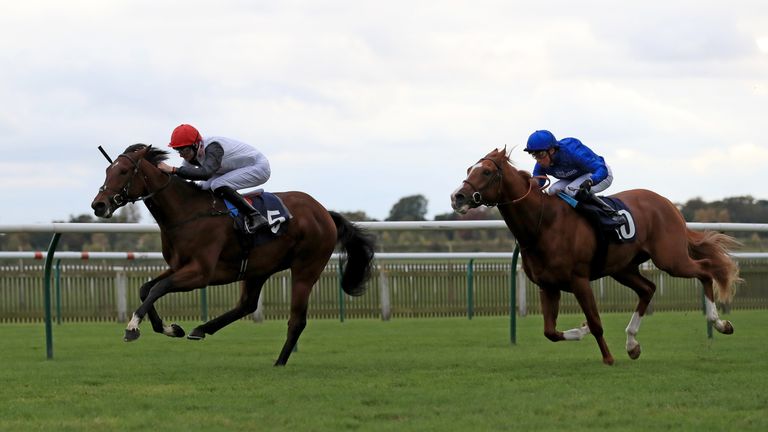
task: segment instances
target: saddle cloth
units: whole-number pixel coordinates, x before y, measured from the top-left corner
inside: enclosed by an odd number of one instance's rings
[[[253,245],[259,245],[267,242],[282,234],[285,230],[288,222],[292,217],[290,212],[279,197],[271,193],[259,189],[242,195],[267,219],[269,225],[269,229],[261,229],[253,235]],[[243,219],[234,205],[225,199],[224,201],[231,215],[234,218],[237,231],[243,232]]]
[[[619,227],[614,226],[611,217],[599,206],[589,203],[581,203],[561,191],[558,196],[582,214],[584,214],[590,222],[603,232],[614,234],[606,237],[610,240],[621,243],[625,243],[634,242],[636,235],[636,229],[633,217],[628,207],[620,199],[604,196],[599,197],[619,214],[624,216],[627,222]]]

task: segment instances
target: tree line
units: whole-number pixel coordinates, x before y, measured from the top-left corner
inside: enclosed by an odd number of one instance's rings
[[[492,230],[433,231],[389,231],[377,233],[379,252],[398,252],[427,251],[436,252],[465,251],[510,251],[514,249],[514,238],[507,229]],[[740,196],[709,202],[697,197],[677,205],[687,222],[768,223],[768,200],[759,200],[749,196]],[[69,233],[61,236],[57,251],[159,251],[161,246],[159,233],[138,234],[124,233],[99,233],[87,234]],[[428,201],[423,195],[418,194],[404,197],[392,206],[386,221],[427,221]],[[0,251],[21,251],[46,250],[51,239],[50,233],[10,233],[0,235]],[[141,223],[141,213],[136,204],[128,204],[109,220],[100,220],[89,214],[73,216],[67,221],[53,222],[92,223]],[[502,218],[496,208],[480,207],[462,215],[451,212],[436,215],[433,220],[439,221],[456,220],[494,220]],[[745,246],[745,250],[764,250],[768,247],[758,233],[743,233],[739,239]],[[338,211],[353,221],[377,221],[362,211]]]

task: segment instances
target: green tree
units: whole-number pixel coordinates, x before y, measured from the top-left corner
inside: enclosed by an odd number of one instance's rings
[[[427,212],[427,207],[428,201],[422,194],[402,197],[391,209],[387,221],[426,221],[425,216]]]

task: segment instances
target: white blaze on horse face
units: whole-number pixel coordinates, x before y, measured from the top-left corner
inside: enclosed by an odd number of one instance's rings
[[[469,203],[465,202],[462,206],[457,208],[455,198],[456,195],[464,186],[463,182],[462,185],[457,188],[451,195],[451,201],[452,207],[457,213],[464,214],[469,210]],[[469,178],[474,170],[481,167],[483,165],[479,162],[468,169],[467,179]]]
[[[456,198],[457,193],[463,188],[463,184],[462,186],[460,186],[452,192],[451,197],[451,203],[452,207],[457,213],[464,214],[468,211],[469,207],[468,203],[466,203],[466,202],[459,207],[457,207]]]

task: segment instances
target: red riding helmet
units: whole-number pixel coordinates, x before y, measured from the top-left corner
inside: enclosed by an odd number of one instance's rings
[[[170,142],[168,147],[174,148],[190,146],[202,141],[202,137],[196,128],[188,124],[181,124],[173,130]]]

